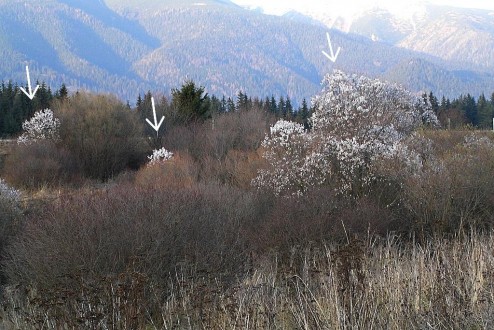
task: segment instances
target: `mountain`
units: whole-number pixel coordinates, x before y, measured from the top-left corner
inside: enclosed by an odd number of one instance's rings
[[[22,70],[27,63],[30,67],[32,79],[45,80],[50,85],[58,86],[63,82],[73,89],[84,88],[111,92],[122,96],[129,89],[136,91],[145,85],[131,69],[133,63],[159,45],[158,40],[152,37],[134,21],[125,19],[109,9],[103,2],[65,1],[13,1],[0,2],[0,41],[2,60],[0,64],[1,79],[19,82],[26,81]]]
[[[453,7],[436,7],[430,9],[426,19],[421,24],[398,43],[399,46],[405,48],[430,54],[441,58],[445,60],[457,62],[462,64],[466,67],[478,68],[493,71],[494,67],[494,12],[482,10],[451,8]]]
[[[306,12],[312,19],[317,19],[328,26],[335,27],[343,31],[364,36],[372,40],[382,42],[437,57],[456,65],[453,67],[481,71],[494,71],[494,11],[475,9],[470,9],[424,4],[413,6],[406,15],[395,13],[385,8],[377,7],[362,11],[355,15],[347,18],[335,25],[334,23],[344,19],[336,13],[331,14]]]
[[[397,17],[387,10],[379,8],[374,8],[362,14],[361,16],[354,19],[349,27],[348,32],[357,34],[368,37],[375,41],[379,41],[395,45],[401,41],[413,31],[415,21],[412,19],[406,19]]]
[[[209,94],[233,96],[240,90],[252,96],[290,95],[295,104],[303,98],[309,98],[320,90],[320,82],[324,74],[335,68],[376,77],[383,77],[402,84],[415,91],[430,90],[437,94],[452,97],[468,93],[475,95],[484,92],[489,93],[494,90],[494,76],[476,66],[463,67],[460,63],[394,46],[397,41],[377,42],[363,36],[330,29],[332,44],[342,50],[335,65],[320,53],[328,48],[326,37],[327,27],[314,21],[293,13],[284,17],[272,16],[244,9],[227,0],[92,0],[44,0],[42,4],[36,0],[0,0],[0,79],[25,82],[25,64],[29,65],[32,79],[42,80],[57,88],[63,81],[73,90],[82,88],[115,94],[125,100],[135,101],[138,94],[150,90],[167,94],[173,88],[178,87],[188,78],[205,87]]]

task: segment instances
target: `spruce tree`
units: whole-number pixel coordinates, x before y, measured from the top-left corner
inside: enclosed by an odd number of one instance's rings
[[[233,100],[229,97],[228,96],[227,105],[227,111],[230,112],[235,112],[235,104]]]
[[[285,104],[285,109],[284,118],[288,118],[289,119],[293,117],[293,109],[290,98],[287,96]]]
[[[278,107],[277,116],[280,117],[286,118],[286,104],[284,99],[283,96],[281,96],[278,103]]]
[[[56,97],[61,100],[66,100],[68,97],[68,90],[65,84],[63,82],[60,88],[56,94]]]
[[[274,114],[275,116],[278,112],[278,108],[274,95],[272,95],[270,102],[270,106],[269,108],[270,112]]]
[[[302,104],[297,113],[297,115],[300,123],[301,122],[306,130],[309,129],[309,122],[310,112],[307,103],[306,99],[304,98],[302,102]]]
[[[433,95],[432,91],[431,91],[428,98],[432,109],[436,115],[438,114],[439,110],[439,106],[438,99]]]
[[[462,106],[462,110],[463,110],[468,121],[471,125],[476,126],[478,125],[478,115],[477,106],[475,100],[476,99],[469,94],[467,94],[467,96],[463,99]]]
[[[223,95],[221,102],[220,111],[221,113],[225,113],[227,110],[227,102],[225,96]]]
[[[484,128],[488,128],[492,127],[492,110],[489,103],[483,94],[482,93],[478,100],[477,105],[479,127]]]
[[[139,93],[136,103],[136,107],[138,110],[141,106],[143,101],[141,97],[140,93]]]
[[[237,95],[237,102],[236,109],[240,111],[243,111],[247,110],[248,106],[248,98],[246,94],[245,94],[241,91],[239,91]]]

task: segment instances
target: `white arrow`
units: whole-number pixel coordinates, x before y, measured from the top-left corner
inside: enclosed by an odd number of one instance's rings
[[[19,88],[32,100],[34,97],[39,87],[39,85],[37,85],[34,91],[34,93],[32,90],[30,76],[28,66],[26,66],[26,71],[28,83],[28,87],[29,93],[22,87]]]
[[[338,56],[341,49],[339,46],[337,50],[335,55],[333,49],[331,42],[329,33],[327,31],[327,36],[330,52],[330,54],[329,54],[324,51],[321,52],[330,60],[334,63],[336,62]]]
[[[154,118],[154,124],[148,119],[146,117],[146,120],[151,127],[155,130],[156,130],[158,136],[158,131],[164,120],[164,116],[163,115],[159,123],[157,122],[157,118],[156,114],[154,98],[152,97],[151,96],[153,114]]]

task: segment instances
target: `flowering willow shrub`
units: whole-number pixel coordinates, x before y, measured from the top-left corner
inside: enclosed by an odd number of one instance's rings
[[[153,154],[149,156],[148,157],[149,161],[148,165],[153,165],[161,163],[166,161],[172,158],[173,157],[173,153],[167,150],[163,147],[164,148],[153,150]]]
[[[0,178],[0,200],[4,203],[11,205],[12,207],[16,207],[19,205],[20,201],[21,195],[19,191],[9,186],[4,180]]]
[[[0,253],[3,255],[6,246],[10,244],[12,238],[17,234],[20,227],[20,220],[22,216],[21,201],[21,193],[7,184],[4,180],[0,178]]]
[[[339,192],[355,195],[361,194],[376,178],[374,166],[376,160],[394,156],[398,151],[402,152],[407,149],[400,147],[404,139],[424,124],[437,125],[438,121],[429,104],[398,86],[367,77],[349,76],[339,70],[324,78],[322,92],[313,99],[314,112],[311,118],[312,130],[305,132],[294,124],[283,121],[277,122],[263,143],[264,156],[270,167],[260,172],[254,183],[259,187],[271,187],[276,194],[287,193],[301,194],[310,186],[331,181],[335,183]]]
[[[48,139],[55,140],[59,140],[59,133],[60,123],[59,119],[55,118],[52,110],[48,109],[44,109],[36,112],[30,120],[26,120],[22,125],[24,131],[22,135],[18,138],[17,142],[26,144],[40,140]]]
[[[464,138],[463,146],[468,149],[472,150],[479,151],[483,149],[486,152],[493,152],[494,150],[494,143],[492,140],[485,136],[479,134],[473,133],[471,133]]]
[[[4,180],[0,178],[0,250],[3,244],[2,240],[5,240],[5,232],[7,229],[9,222],[13,220],[20,214],[21,210],[21,193],[17,190],[8,185]]]
[[[314,167],[314,157],[310,152],[312,144],[310,135],[304,132],[304,126],[297,123],[284,120],[279,120],[274,126],[270,128],[270,135],[266,136],[262,144],[264,151],[263,156],[271,166],[269,170],[260,170],[257,177],[254,180],[254,184],[260,187],[265,186],[271,188],[277,195],[287,191],[298,193],[304,192],[310,185],[315,183],[322,178],[316,175],[317,171],[310,172]]]

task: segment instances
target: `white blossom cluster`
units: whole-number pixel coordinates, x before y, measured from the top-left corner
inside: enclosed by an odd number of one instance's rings
[[[318,163],[316,157],[308,157],[311,145],[310,141],[311,136],[305,133],[303,125],[285,120],[279,120],[270,130],[270,135],[266,137],[262,143],[262,147],[264,151],[263,157],[271,164],[271,170],[260,170],[257,177],[254,179],[253,184],[260,187],[265,186],[272,188],[275,194],[280,194],[286,191],[291,191],[295,193],[299,193],[304,192],[309,185],[315,180],[316,176],[308,170],[314,167],[314,162]]]
[[[19,191],[9,186],[4,180],[0,178],[0,198],[3,203],[6,203],[13,207],[17,207],[19,205],[20,201],[21,195]]]
[[[405,180],[405,178],[414,178],[416,179],[428,173],[439,173],[445,171],[445,165],[441,159],[437,155],[437,150],[434,148],[432,140],[416,132],[414,132],[401,141],[397,146],[397,148],[392,158],[384,159],[384,161],[388,166],[387,166],[382,163],[380,165],[383,169],[387,170],[386,174],[397,179]],[[390,171],[389,167],[393,167],[393,165],[399,167]]]
[[[55,118],[52,110],[48,109],[44,109],[46,110],[37,111],[31,119],[26,121],[21,125],[24,131],[22,135],[18,138],[17,142],[26,144],[28,143],[35,142],[38,140],[48,139],[57,140],[59,139],[59,131],[60,123],[59,119]]]
[[[467,136],[466,136],[464,141],[463,146],[469,149],[478,149],[480,148],[485,149],[489,149],[494,150],[494,142],[490,139],[488,137],[473,133]]]
[[[320,184],[330,179],[337,184],[337,190],[341,193],[356,194],[371,183],[375,176],[373,167],[376,160],[393,157],[407,150],[402,145],[405,138],[411,135],[416,129],[424,124],[437,125],[438,121],[429,104],[420,98],[398,86],[365,77],[349,76],[339,70],[326,76],[323,82],[325,86],[320,94],[313,99],[315,109],[311,118],[312,130],[304,133],[302,125],[281,120],[274,125],[263,143],[264,157],[269,163],[269,169],[261,171],[253,183],[259,187],[270,187],[277,194],[286,193],[301,194],[310,186]]]
[[[164,162],[172,158],[173,157],[173,153],[167,150],[163,147],[164,148],[153,150],[153,154],[149,156],[148,157],[149,161],[148,165],[152,165]]]

